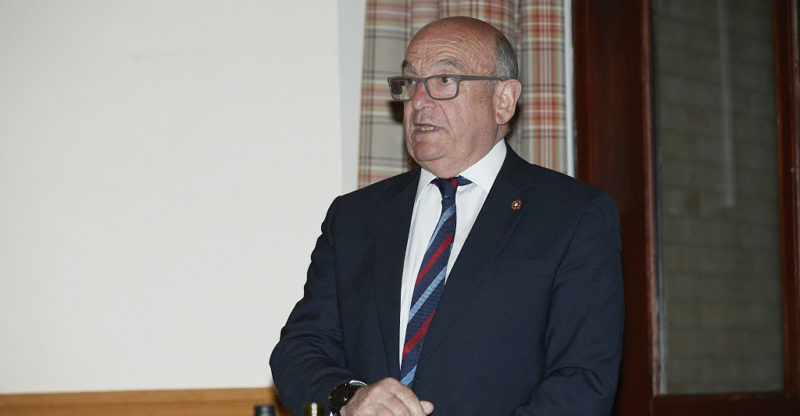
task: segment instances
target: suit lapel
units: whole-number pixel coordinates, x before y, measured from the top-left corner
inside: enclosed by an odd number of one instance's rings
[[[419,177],[419,168],[415,173],[409,174],[410,180],[401,182],[389,194],[390,199],[384,204],[377,208],[376,213],[375,281],[375,295],[379,319],[390,376],[399,378],[399,317],[402,274],[408,236]]]
[[[463,310],[480,278],[483,266],[494,258],[502,248],[527,208],[524,191],[534,184],[530,171],[530,165],[508,148],[506,159],[451,271],[441,298],[436,310],[436,315],[431,323],[419,361],[418,375],[426,361],[435,353],[437,347],[446,336],[447,331],[453,320],[464,316]],[[521,206],[518,210],[512,209],[511,204],[517,200],[521,201]]]

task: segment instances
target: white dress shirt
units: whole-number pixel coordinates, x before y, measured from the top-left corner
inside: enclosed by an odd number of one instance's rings
[[[436,176],[423,168],[420,175],[408,238],[402,278],[400,310],[399,359],[401,363],[409,312],[416,278],[428,245],[440,216],[442,196],[437,186],[431,182]],[[483,158],[459,174],[473,183],[458,187],[456,194],[456,205],[457,213],[456,230],[446,271],[445,282],[497,176],[506,156],[505,140],[500,140]]]

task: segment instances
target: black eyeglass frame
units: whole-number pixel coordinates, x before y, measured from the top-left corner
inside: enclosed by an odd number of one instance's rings
[[[426,92],[431,99],[440,101],[449,100],[456,98],[460,91],[460,82],[463,81],[479,80],[488,81],[503,81],[507,79],[500,77],[471,75],[451,74],[438,74],[422,78],[406,76],[398,76],[388,77],[387,81],[390,87],[390,93],[394,100],[402,102],[409,101],[413,98],[409,98],[404,100],[395,98],[391,91],[391,87],[392,81],[400,79],[408,79],[412,80],[417,84],[422,83],[425,87]],[[456,83],[456,89],[455,93],[452,97],[444,98],[437,98],[432,95],[428,86],[428,80],[439,77],[450,77],[455,79]]]

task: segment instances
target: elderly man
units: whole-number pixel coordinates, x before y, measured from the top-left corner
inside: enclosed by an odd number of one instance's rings
[[[404,101],[405,143],[419,168],[337,198],[330,207],[312,255],[304,295],[291,314],[269,362],[280,396],[294,414],[299,414],[305,402],[327,402],[333,414],[347,416],[378,415],[607,415],[613,405],[621,352],[623,313],[618,214],[609,195],[561,174],[524,162],[503,141],[520,95],[516,57],[507,39],[490,25],[475,19],[460,17],[437,20],[419,31],[408,46],[400,77],[388,78],[393,98]]]

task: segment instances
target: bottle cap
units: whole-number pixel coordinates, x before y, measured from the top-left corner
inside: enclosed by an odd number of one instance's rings
[[[275,407],[271,405],[257,405],[255,406],[254,407],[254,416],[276,416],[275,409]]]
[[[304,416],[322,416],[322,412],[323,412],[322,406],[317,403],[311,403],[304,406]]]

